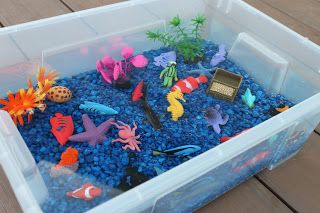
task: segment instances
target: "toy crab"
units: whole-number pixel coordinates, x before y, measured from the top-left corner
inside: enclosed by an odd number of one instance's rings
[[[128,148],[132,150],[132,151],[136,150],[139,152],[141,151],[137,144],[141,144],[141,142],[136,139],[140,139],[140,135],[135,136],[135,132],[137,128],[137,126],[135,122],[133,122],[133,126],[134,126],[131,130],[131,127],[127,124],[121,121],[116,121],[121,124],[122,124],[122,126],[118,125],[115,121],[113,124],[114,125],[119,129],[120,129],[118,133],[119,137],[118,139],[112,140],[112,142],[120,142],[128,145],[126,145],[122,147],[123,149],[127,150]]]

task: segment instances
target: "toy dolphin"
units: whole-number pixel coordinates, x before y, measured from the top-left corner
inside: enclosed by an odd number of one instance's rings
[[[115,110],[107,106],[97,103],[88,101],[84,101],[84,104],[80,104],[79,108],[84,110],[86,111],[95,112],[104,115],[113,115],[118,114],[118,111]]]
[[[225,46],[224,44],[220,44],[219,46],[219,50],[212,58],[210,62],[210,64],[212,67],[216,67],[219,63],[223,62],[226,58],[225,59],[226,53]]]
[[[254,103],[256,99],[256,96],[252,95],[251,90],[248,88],[247,87],[245,94],[241,96],[242,100],[249,108],[253,108],[254,107]]]
[[[154,150],[152,154],[156,156],[159,155],[176,156],[187,156],[200,150],[201,150],[201,147],[194,145],[185,145],[181,146],[174,148],[163,151]]]

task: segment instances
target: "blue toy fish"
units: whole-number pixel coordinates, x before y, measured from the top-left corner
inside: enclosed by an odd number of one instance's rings
[[[187,156],[191,154],[200,150],[201,150],[201,147],[194,145],[184,145],[182,146],[181,146],[174,148],[163,151],[154,150],[152,154],[156,156],[159,155],[176,156]]]
[[[113,115],[118,114],[118,111],[115,110],[107,106],[97,103],[88,101],[84,101],[84,104],[80,104],[79,108],[85,110],[85,111],[94,112],[104,115]]]
[[[242,100],[249,108],[253,108],[254,107],[254,103],[256,99],[256,96],[252,95],[251,90],[248,88],[247,87],[245,94],[241,96]]]

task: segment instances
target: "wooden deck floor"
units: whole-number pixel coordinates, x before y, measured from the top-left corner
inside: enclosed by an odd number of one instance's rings
[[[308,142],[300,153],[293,158],[277,168],[271,171],[264,171],[219,198],[198,211],[202,213],[211,212],[243,212],[247,213],[254,212],[320,212],[320,145],[320,125],[311,136]],[[245,1],[299,33],[308,38],[316,43],[320,44],[320,0],[245,0]],[[81,10],[121,1],[123,0],[0,0],[0,27],[21,23],[43,18]],[[22,212],[13,194],[12,190],[0,166],[0,213]]]

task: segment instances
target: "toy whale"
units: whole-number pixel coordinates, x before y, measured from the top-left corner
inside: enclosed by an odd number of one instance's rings
[[[109,107],[102,104],[97,103],[88,101],[84,101],[84,104],[80,104],[79,109],[82,109],[86,111],[100,113],[98,114],[105,115],[113,115],[118,114],[118,111],[115,110]]]

